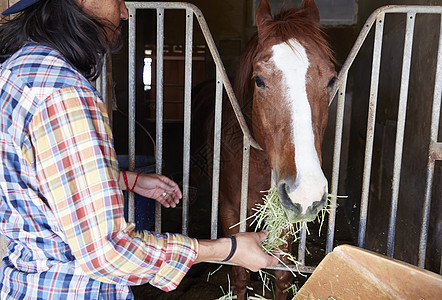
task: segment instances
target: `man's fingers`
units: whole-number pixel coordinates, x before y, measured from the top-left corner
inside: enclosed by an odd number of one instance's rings
[[[170,207],[175,208],[176,206],[179,202],[179,198],[177,198],[175,194],[174,195],[172,191],[172,193],[168,194],[160,199],[159,198],[159,202],[165,207],[168,208]]]
[[[272,255],[268,254],[267,253],[268,259],[267,266],[273,266],[278,264],[279,262],[278,258]],[[262,230],[264,231],[258,232],[259,236],[259,241],[261,242],[266,239],[269,234],[270,233],[266,230]]]

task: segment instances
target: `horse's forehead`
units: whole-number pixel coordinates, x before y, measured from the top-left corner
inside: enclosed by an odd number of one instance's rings
[[[257,54],[255,62],[268,61],[274,54],[274,46],[292,45],[296,45],[295,49],[296,48],[303,48],[305,52],[307,57],[311,64],[316,64],[321,65],[329,69],[334,69],[333,65],[331,61],[321,47],[312,41],[297,37],[293,37],[287,41],[283,41],[277,38],[270,38],[260,46],[261,50]]]
[[[267,61],[272,57],[272,48],[270,48],[274,45],[270,45],[266,47],[261,47],[261,50],[257,53],[255,58],[254,59],[254,63],[266,62]]]
[[[277,55],[283,55],[288,56],[297,55],[299,51],[302,53],[307,53],[307,58],[309,57],[310,49],[307,48],[303,42],[295,38],[292,38],[287,41],[282,41],[279,39],[271,39],[267,41],[261,47],[261,51],[259,51],[256,57],[256,62],[265,61],[269,60]]]
[[[289,71],[293,69],[299,69],[299,68],[307,70],[310,63],[305,47],[295,39],[291,39],[286,42],[282,42],[276,45],[272,46],[272,60],[279,69]]]

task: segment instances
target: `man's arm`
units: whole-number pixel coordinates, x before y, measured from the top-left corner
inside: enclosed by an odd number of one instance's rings
[[[175,207],[181,197],[181,192],[176,184],[166,177],[156,174],[141,174],[137,180],[137,174],[133,172],[126,172],[126,179],[129,187],[133,187],[136,182],[134,191],[144,196],[155,199],[166,207]],[[257,271],[261,268],[278,264],[277,259],[265,254],[259,246],[259,243],[266,238],[268,232],[261,232],[257,233],[240,233],[235,236],[237,242],[236,251],[229,261],[236,264],[240,265],[253,271]],[[215,240],[198,240],[198,256],[195,263],[207,261],[223,261],[229,254],[232,246],[232,242],[230,238],[222,238]],[[126,190],[126,183],[120,171],[119,183],[121,188]],[[166,197],[161,195],[166,192]]]
[[[249,232],[239,233],[235,235],[237,243],[236,251],[229,262],[237,264],[255,272],[265,267],[276,265],[278,261],[275,257],[265,254],[258,244],[267,237],[268,233],[264,231],[261,232]],[[232,242],[230,238],[221,238],[216,240],[198,240],[199,249],[198,252],[198,256],[195,262],[196,263],[207,261],[221,261],[228,257],[232,246]]]

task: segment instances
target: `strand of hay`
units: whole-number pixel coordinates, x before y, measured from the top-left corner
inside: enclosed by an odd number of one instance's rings
[[[237,299],[237,296],[235,295],[233,295],[233,291],[231,287],[230,279],[229,275],[227,275],[228,281],[228,290],[226,294],[223,289],[221,285],[220,288],[222,291],[224,295],[221,297],[216,300],[232,300]]]
[[[261,280],[263,284],[262,291],[262,295],[265,295],[265,291],[267,290],[274,293],[272,281],[271,279],[275,279],[275,277],[274,275],[262,270],[260,270],[259,273]]]
[[[224,265],[220,265],[217,269],[213,271],[208,273],[207,279],[206,282],[209,282],[210,277],[220,270],[223,266]]]

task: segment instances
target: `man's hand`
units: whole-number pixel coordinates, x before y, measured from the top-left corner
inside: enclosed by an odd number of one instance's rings
[[[139,176],[135,186],[133,190],[136,193],[145,197],[154,199],[163,205],[164,207],[168,208],[170,207],[175,208],[179,201],[183,197],[181,191],[176,183],[170,179],[165,176],[158,174],[145,174],[141,173]],[[126,171],[128,183],[128,187],[132,187],[134,184],[138,173]],[[126,186],[122,174],[120,174],[119,183],[120,187],[125,190]]]

